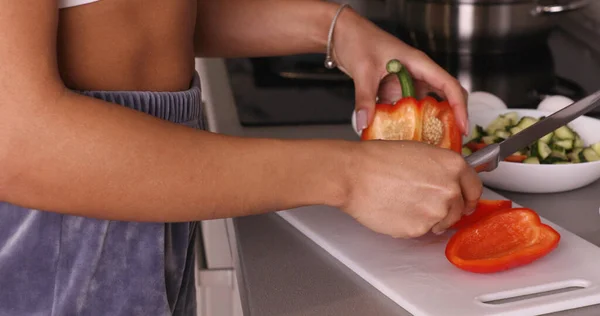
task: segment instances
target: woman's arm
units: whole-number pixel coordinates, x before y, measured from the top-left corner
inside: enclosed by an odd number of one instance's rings
[[[311,53],[324,53],[326,49],[327,39],[329,28],[336,11],[339,7],[338,4],[317,0],[198,0],[195,42],[196,54],[200,57],[247,57],[285,55]],[[346,20],[343,16],[356,15],[350,10],[344,10],[337,23],[344,24]]]
[[[337,206],[372,230],[398,237],[417,237],[432,229],[436,232],[442,231],[458,220],[462,212],[474,208],[482,190],[480,179],[459,154],[419,142],[385,141],[357,142],[305,140],[244,139],[204,132],[166,122],[120,106],[69,92],[61,82],[56,63],[57,0],[0,0],[0,27],[3,31],[0,42],[0,200],[37,209],[104,219],[165,222],[197,220],[247,215],[314,204]]]
[[[245,215],[311,204],[337,204],[344,193],[344,142],[243,139],[198,131],[160,120],[120,106],[72,93],[63,87],[57,71],[55,42],[57,22],[56,1],[23,0],[19,1],[1,1],[0,28],[4,30],[0,42],[0,200],[32,208],[105,219],[145,221],[184,221]]]
[[[312,53],[325,53],[329,28],[340,4],[317,0],[198,0],[195,42],[196,55],[204,57],[248,57],[286,55]],[[454,109],[459,127],[465,135],[468,131],[466,104],[466,91],[461,86],[459,82],[422,52],[406,44],[394,36],[383,31],[370,21],[362,17],[350,8],[346,8],[341,13],[337,21],[334,32],[333,54],[339,68],[353,78],[355,83],[356,117],[358,128],[362,130],[372,123],[376,97],[387,102],[393,102],[400,97],[399,89],[380,89],[380,84],[386,75],[386,63],[391,59],[399,59],[411,73],[419,87],[427,87],[418,92],[422,96],[432,91],[446,97]],[[392,84],[398,86],[397,80]]]

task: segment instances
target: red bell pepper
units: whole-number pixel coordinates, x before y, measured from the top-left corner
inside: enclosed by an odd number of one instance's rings
[[[493,212],[501,210],[506,209],[512,208],[512,200],[479,200],[475,210],[472,214],[464,216],[452,226],[452,228],[459,230],[469,226],[479,221],[487,216]]]
[[[482,142],[475,142],[471,141],[465,144],[465,146],[471,150],[473,152],[475,152],[487,146],[488,145]]]
[[[456,122],[453,110],[447,101],[439,102],[430,96],[418,101],[415,97],[414,87],[410,76],[406,68],[401,65],[399,61],[394,59],[388,62],[386,69],[388,73],[397,75],[401,85],[403,97],[393,104],[376,104],[374,118],[372,124],[362,131],[361,140],[404,140],[419,141],[443,148],[447,148],[459,153],[462,151],[462,138]]]
[[[463,270],[476,273],[492,273],[507,270],[528,264],[545,256],[557,247],[561,237],[559,233],[550,226],[541,223],[540,218],[533,210],[526,208],[511,208],[494,212],[472,225],[460,230],[452,236],[447,245],[445,252],[447,259],[454,265]]]
[[[514,154],[505,158],[505,161],[510,162],[523,162],[526,158],[527,160],[527,156],[523,155],[518,155]]]

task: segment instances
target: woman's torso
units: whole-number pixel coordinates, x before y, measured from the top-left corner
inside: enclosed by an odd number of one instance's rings
[[[163,315],[192,315],[194,307],[193,246],[195,223],[134,223],[97,220],[23,208],[0,201],[0,282],[0,316],[43,315]],[[193,36],[196,10],[196,0],[103,0],[60,10],[57,47],[59,68],[61,76],[67,87],[93,97],[111,100],[179,124],[202,129],[198,79],[194,81],[194,88],[190,87],[194,72]],[[160,93],[149,93],[144,91],[160,91]]]
[[[196,0],[102,0],[88,4],[65,8],[60,10],[57,47],[59,68],[63,80],[68,88],[82,90],[131,90],[170,91],[184,90],[188,88],[194,71],[194,57],[193,38],[196,16]]]

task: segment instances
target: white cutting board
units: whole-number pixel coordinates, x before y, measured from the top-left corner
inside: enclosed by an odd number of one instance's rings
[[[559,246],[547,256],[520,268],[493,274],[476,274],[460,270],[447,261],[444,252],[448,239],[454,232],[449,231],[440,236],[430,235],[410,240],[396,239],[371,231],[337,209],[326,207],[310,207],[278,212],[280,216],[392,300],[415,316],[435,316],[458,315],[464,316],[501,315],[535,315],[571,309],[600,303],[600,248],[548,221],[541,219],[562,234]],[[499,304],[489,304],[484,302],[561,289],[571,287],[583,287],[574,290]],[[506,199],[486,188],[482,198],[493,199]],[[576,210],[564,210],[572,213]],[[520,206],[513,202],[514,207]]]

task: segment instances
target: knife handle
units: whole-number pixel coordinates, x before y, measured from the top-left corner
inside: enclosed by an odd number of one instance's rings
[[[500,148],[499,144],[495,143],[483,148],[466,157],[465,159],[469,165],[477,171],[477,172],[492,171],[497,168],[499,162]]]

